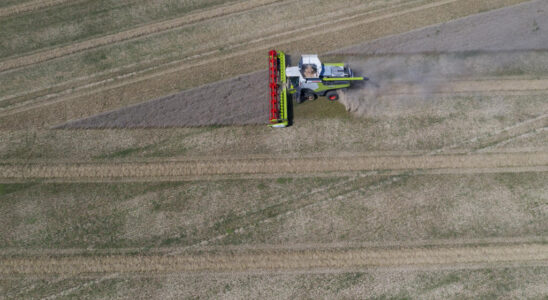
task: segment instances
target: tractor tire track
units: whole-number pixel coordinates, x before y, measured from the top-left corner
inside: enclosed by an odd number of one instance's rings
[[[142,87],[144,82],[149,81],[148,86],[159,80],[165,82],[169,77],[176,76],[180,81],[191,74],[176,74],[185,71],[198,68],[205,74],[209,73],[204,68],[211,67],[220,68],[220,64],[241,64],[241,60],[247,61],[252,60],[256,62],[256,58],[263,57],[262,53],[268,48],[279,47],[291,49],[297,42],[302,41],[302,37],[285,38],[281,36],[271,40],[265,40],[257,45],[248,45],[246,49],[224,55],[220,55],[165,70],[148,75],[142,76],[108,86],[65,98],[38,104],[39,105],[18,109],[4,113],[0,117],[8,116],[10,120],[4,120],[3,124],[11,124],[17,119],[18,126],[28,127],[20,123],[21,118],[19,114],[24,114],[31,110],[40,110],[36,112],[28,112],[32,117],[22,119],[32,120],[33,124],[40,122],[39,126],[59,122],[61,116],[64,120],[83,117],[82,115],[105,110],[104,103],[109,102],[109,107],[116,107],[120,99],[112,99],[107,95],[98,103],[87,103],[87,105],[71,108],[70,115],[63,116],[48,112],[65,110],[64,102],[90,97],[97,98],[97,93],[116,94],[118,89],[131,89],[133,94]],[[435,15],[436,17],[415,26],[425,26],[429,24],[444,21],[447,16],[440,15],[436,10],[450,11],[459,10],[458,16],[451,15],[452,18],[468,15],[481,9],[476,4],[472,5],[470,10],[460,11],[459,7],[465,6],[464,4],[457,6],[457,0],[447,0],[440,2],[416,7],[375,17],[350,21],[342,21],[340,25],[327,26],[310,34],[307,39],[325,40],[324,36],[338,36],[335,32],[345,32],[345,38],[353,30],[361,32],[365,27],[381,22],[392,22],[401,21],[402,17],[416,19],[415,14],[423,15]],[[523,0],[501,0],[496,3],[484,4],[490,9],[523,2]],[[324,44],[320,52],[328,50],[335,44],[331,41]],[[375,36],[397,32],[401,29],[391,29],[390,33],[378,32]],[[199,80],[195,75],[194,79],[186,78],[187,84],[194,84],[193,80]],[[364,39],[362,37],[352,39],[346,39],[349,43]],[[228,65],[226,69],[231,69]]]
[[[484,148],[477,149],[474,151],[481,152],[485,152],[492,151],[497,148],[497,147],[506,145],[509,143],[516,141],[520,139],[535,137],[541,134],[548,132],[548,125],[546,126],[533,129],[522,134],[517,135],[509,137],[506,139],[499,141],[494,142],[485,146]]]
[[[261,175],[314,174],[318,173],[341,172],[345,174],[353,172],[372,171],[431,170],[450,172],[471,172],[475,170],[482,172],[492,172],[508,170],[545,171],[548,164],[548,152],[538,152],[536,153],[492,153],[431,155],[371,156],[356,155],[344,157],[276,158],[238,159],[234,158],[227,159],[172,161],[141,163],[60,163],[16,165],[5,164],[0,166],[0,178],[7,180],[21,180],[44,179],[66,180],[137,179],[187,179],[209,178],[217,176],[229,176],[233,178],[238,176]]]
[[[518,244],[516,245],[497,245],[438,247],[378,248],[300,249],[268,249],[220,251],[203,251],[199,253],[188,253],[176,255],[132,255],[80,256],[48,257],[44,256],[32,257],[0,257],[0,274],[5,276],[32,275],[38,276],[61,275],[83,276],[88,275],[103,276],[107,274],[138,274],[146,275],[178,273],[270,272],[288,272],[343,271],[376,268],[473,268],[479,265],[488,266],[496,266],[502,264],[510,264],[514,266],[522,264],[539,264],[546,265],[548,261],[548,244]]]
[[[7,17],[18,14],[32,11],[53,6],[59,5],[72,2],[76,2],[78,0],[37,0],[33,1],[30,1],[26,3],[19,4],[10,6],[4,8],[0,8],[0,18]]]
[[[40,52],[33,54],[0,61],[0,72],[23,67],[83,51],[102,46],[157,33],[169,30],[175,28],[209,19],[216,18],[249,10],[259,7],[269,5],[283,0],[251,0],[229,5],[225,5],[201,12],[187,15],[174,19],[146,25],[125,31],[73,44],[66,46]]]
[[[544,114],[509,126],[498,131],[477,137],[446,147],[433,151],[432,154],[446,152],[454,149],[465,148],[472,149],[473,152],[479,152],[493,145],[496,145],[503,142],[548,126],[548,114]]]
[[[8,248],[0,249],[0,258],[31,257],[39,257],[43,256],[52,257],[85,256],[90,256],[94,255],[103,256],[128,256],[133,254],[154,255],[161,255],[186,254],[201,250],[212,251],[228,251],[279,250],[304,250],[311,249],[322,250],[345,249],[386,249],[409,248],[428,248],[432,247],[443,248],[451,248],[481,246],[505,246],[529,244],[546,244],[548,241],[548,236],[527,235],[525,236],[501,236],[477,238],[420,239],[416,240],[412,240],[379,242],[353,242],[307,243],[285,244],[242,244],[210,245],[196,249],[185,249],[188,247],[172,246],[165,246],[152,248],[148,247],[102,248],[95,248],[91,249],[85,248]]]

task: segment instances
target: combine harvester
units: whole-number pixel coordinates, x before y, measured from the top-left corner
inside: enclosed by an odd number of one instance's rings
[[[350,87],[352,81],[364,81],[369,79],[362,77],[354,77],[352,70],[343,63],[328,63],[322,64],[317,55],[302,55],[298,66],[286,68],[286,57],[284,53],[271,50],[269,53],[269,76],[270,98],[270,107],[269,126],[274,127],[285,127],[289,125],[288,108],[288,95],[292,96],[293,101],[299,104],[307,100],[315,100],[320,96],[324,96],[331,101],[336,101],[340,98],[337,90]]]

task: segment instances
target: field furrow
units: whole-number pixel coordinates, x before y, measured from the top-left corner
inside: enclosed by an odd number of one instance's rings
[[[463,170],[485,172],[491,172],[514,168],[518,172],[522,167],[524,171],[545,171],[548,164],[548,153],[544,152],[537,153],[499,153],[428,155],[375,156],[357,155],[344,157],[276,158],[236,159],[216,159],[138,163],[78,163],[7,165],[0,166],[0,178],[7,180],[58,179],[76,180],[101,179],[178,178],[178,179],[189,178],[193,179],[212,176],[261,174],[266,175],[308,174],[334,172],[384,171],[395,170],[447,170]]]
[[[102,275],[106,273],[153,274],[177,273],[256,272],[273,272],[296,271],[311,272],[324,270],[335,271],[355,270],[377,268],[475,268],[479,265],[502,264],[516,265],[529,263],[542,264],[548,263],[548,244],[520,244],[516,245],[487,245],[481,246],[386,248],[312,249],[272,249],[211,252],[204,251],[200,254],[158,255],[132,255],[41,257],[0,257],[0,275],[73,275]]]

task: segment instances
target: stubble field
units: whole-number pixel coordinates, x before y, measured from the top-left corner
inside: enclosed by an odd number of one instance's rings
[[[375,298],[533,298],[546,296],[548,207],[548,118],[546,54],[547,6],[543,1],[307,1],[195,1],[8,1],[0,7],[1,36],[0,57],[0,294],[4,298]],[[294,127],[276,131],[263,125],[266,115],[264,78],[265,50],[273,47],[293,53],[314,52],[329,60],[345,60],[377,84],[347,91],[339,104],[321,99],[296,106]],[[510,33],[500,20],[516,29]]]

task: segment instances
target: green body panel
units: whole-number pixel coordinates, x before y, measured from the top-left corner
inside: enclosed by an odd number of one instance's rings
[[[322,83],[318,83],[318,88],[312,91],[316,93],[321,93],[326,91],[339,89],[348,88],[350,87],[350,83],[332,84],[327,85]],[[292,94],[296,93],[296,89],[291,86],[291,87],[288,91],[287,89],[287,93]]]
[[[360,81],[365,79],[362,77],[341,77],[339,78],[322,78],[323,81]]]
[[[324,63],[324,65],[329,66],[333,66],[344,67],[345,64],[343,63]]]
[[[322,92],[330,90],[346,88],[350,87],[350,83],[346,83],[334,85],[330,84],[331,85],[326,85],[322,83],[318,83],[318,88],[313,92],[319,93],[317,92]]]
[[[288,119],[287,114],[287,101],[286,74],[286,70],[285,55],[283,52],[279,52],[278,56],[280,63],[280,81],[282,84],[282,92],[280,96],[280,105],[281,117],[284,122],[287,123]]]

